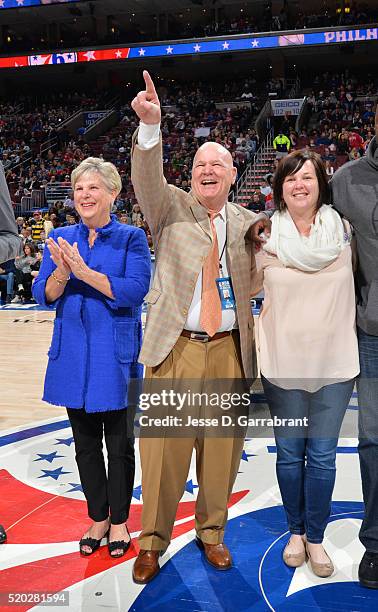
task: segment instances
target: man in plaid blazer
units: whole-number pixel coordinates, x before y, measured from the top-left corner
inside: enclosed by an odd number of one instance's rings
[[[229,191],[237,176],[230,153],[218,143],[206,143],[198,149],[193,162],[192,177],[192,191],[188,193],[167,183],[163,174],[162,151],[160,128],[161,113],[159,100],[150,75],[144,70],[145,89],[134,98],[132,105],[140,120],[140,126],[134,137],[132,157],[132,180],[136,196],[152,234],[156,256],[156,269],[152,288],[146,298],[148,306],[147,322],[140,359],[146,366],[146,380],[166,383],[166,387],[177,388],[178,380],[186,390],[192,380],[196,391],[203,392],[209,380],[221,382],[221,391],[229,391],[235,381],[250,381],[256,374],[250,297],[259,290],[254,254],[249,236],[249,230],[255,214],[227,201]],[[141,437],[140,446],[143,497],[142,532],[139,539],[141,549],[134,565],[133,576],[135,583],[148,583],[159,571],[158,556],[169,544],[178,504],[184,492],[193,448],[196,448],[199,491],[196,504],[196,524],[197,540],[204,552],[206,560],[218,569],[229,569],[232,563],[230,553],[223,543],[224,530],[227,517],[227,505],[237,473],[243,446],[243,435],[205,436],[191,429],[185,436],[169,435],[164,429],[155,437]],[[201,323],[205,308],[203,295],[204,265],[216,243],[220,252],[214,247],[217,267],[219,254],[219,277],[231,279],[235,307],[222,309],[216,332],[206,333]],[[199,416],[208,416],[209,407],[200,406]],[[238,414],[247,413],[248,407],[238,406]]]

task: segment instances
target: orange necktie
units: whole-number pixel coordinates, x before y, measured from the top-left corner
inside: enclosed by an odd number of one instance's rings
[[[213,238],[213,242],[212,247],[203,265],[202,274],[202,289],[201,302],[200,323],[205,332],[211,337],[217,332],[221,324],[222,316],[220,299],[216,283],[216,280],[219,276],[219,252],[217,236],[214,220],[219,213],[209,212],[210,222]]]

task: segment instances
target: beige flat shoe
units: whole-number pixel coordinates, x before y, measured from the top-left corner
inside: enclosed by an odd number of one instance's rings
[[[304,548],[303,552],[297,553],[288,553],[287,549],[290,543],[290,539],[285,548],[282,557],[284,562],[288,567],[295,568],[299,567],[306,562],[307,556],[306,549]]]
[[[306,550],[310,563],[311,569],[314,574],[319,577],[326,578],[332,576],[335,570],[334,566],[331,560],[326,551],[324,551],[328,558],[330,562],[323,563],[319,563],[314,561],[311,556],[306,543]]]

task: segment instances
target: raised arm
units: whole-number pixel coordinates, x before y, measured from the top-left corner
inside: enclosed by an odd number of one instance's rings
[[[147,70],[143,70],[143,76],[145,83],[145,90],[140,91],[130,104],[142,122],[147,125],[156,125],[161,123],[161,115],[160,102],[152,79]]]
[[[171,189],[168,185],[163,173],[162,145],[160,131],[161,112],[159,99],[153,82],[148,72],[143,70],[143,75],[145,83],[145,90],[139,92],[130,104],[140,119],[140,129],[134,134],[132,148],[132,166],[131,177],[136,197],[152,233],[156,234],[171,205]]]

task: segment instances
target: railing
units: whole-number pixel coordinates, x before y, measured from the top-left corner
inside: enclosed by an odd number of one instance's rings
[[[255,123],[255,129],[260,138],[265,138],[266,132],[266,128],[270,129],[269,120],[271,116],[271,102],[269,98],[265,103],[257,117]]]
[[[290,89],[285,97],[288,98],[294,98],[298,97],[298,95],[301,89],[301,82],[299,77],[297,77],[293,83],[291,89]]]
[[[71,184],[65,186],[57,184],[48,184],[45,189],[46,201],[48,205],[49,205],[57,201],[64,201],[69,194],[72,190]]]
[[[296,120],[295,127],[295,131],[296,131],[298,135],[304,125],[307,124],[308,120],[311,115],[311,110],[310,106],[307,101],[307,97],[306,96],[301,109],[301,110]]]
[[[96,139],[111,129],[115,125],[119,122],[120,117],[119,112],[114,109],[106,109],[105,114],[92,124],[86,128],[83,138],[85,142],[89,142]]]
[[[112,97],[107,97],[103,98],[103,106],[110,110],[116,109],[116,108],[120,106],[120,98],[119,96],[116,96]]]
[[[266,156],[267,152],[273,145],[274,130],[271,128],[267,135],[265,139],[261,144],[256,153],[253,160],[249,163],[246,169],[238,181],[235,189],[233,193],[234,194],[232,200],[237,202],[239,196],[243,190],[248,181],[256,182],[256,177],[258,172],[257,166],[263,161]]]
[[[61,122],[57,128],[58,133],[61,130],[74,119],[80,116],[82,112],[83,112],[81,108],[80,109],[76,111]]]
[[[22,155],[21,154],[21,159],[19,163],[9,168],[12,172],[16,172],[16,174],[19,169],[24,169],[25,164],[29,164],[29,166],[32,160],[33,156],[33,155],[31,151],[29,151],[29,152]]]
[[[272,115],[271,102],[271,98],[268,98],[265,103],[257,117],[255,123],[255,129],[260,138],[260,139],[265,138],[266,133],[271,129],[271,119]],[[296,98],[301,88],[301,82],[298,76],[296,79],[290,80],[288,79],[284,81],[284,85],[285,89],[282,93],[282,98],[287,99]]]
[[[22,196],[20,203],[16,203],[14,206],[14,211],[16,215],[22,215],[27,212],[30,212],[34,209],[40,209],[44,207],[45,203],[45,194],[43,190],[32,190],[31,195],[29,196]]]
[[[49,139],[41,143],[40,148],[40,154],[41,156],[45,153],[57,147],[58,145],[58,139],[59,138],[56,137]]]

